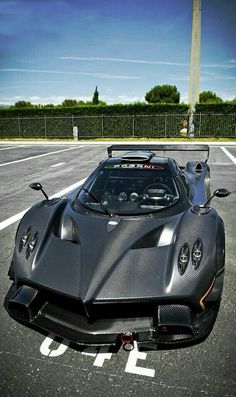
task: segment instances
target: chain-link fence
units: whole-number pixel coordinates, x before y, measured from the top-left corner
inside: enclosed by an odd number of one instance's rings
[[[0,138],[73,138],[73,127],[77,127],[78,134],[78,138],[140,138],[145,137],[152,138],[156,138],[160,137],[164,138],[173,137],[177,138],[185,135],[189,124],[189,115],[185,114],[159,114],[155,115],[113,115],[83,116],[53,117],[34,117],[0,118]],[[195,137],[236,137],[236,114],[205,114],[197,113],[193,115],[194,133]]]
[[[195,131],[194,133],[195,137],[206,137],[210,136],[217,137],[229,137],[236,138],[236,113],[232,114],[203,114],[199,113],[194,115],[193,120]]]

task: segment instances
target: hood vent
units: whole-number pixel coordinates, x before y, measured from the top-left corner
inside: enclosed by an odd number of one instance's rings
[[[143,236],[138,240],[135,243],[131,248],[132,249],[139,249],[157,247],[158,245],[159,239],[163,229],[163,225],[161,228],[155,229]]]
[[[79,232],[77,225],[73,219],[73,218],[69,216],[67,217],[65,216],[61,223],[60,228],[59,236],[62,240],[66,240],[78,245],[80,245],[80,241]]]

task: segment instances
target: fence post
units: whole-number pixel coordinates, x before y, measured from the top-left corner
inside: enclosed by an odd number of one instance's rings
[[[199,120],[199,136],[201,136],[201,129],[202,115],[200,111]],[[196,114],[195,115],[196,117]]]
[[[166,139],[167,135],[166,137],[167,133],[167,128],[166,123],[167,125],[166,121],[167,123],[167,117],[165,114],[165,119],[164,132],[164,136]]]
[[[132,124],[133,139],[135,136],[135,115],[133,115]]]
[[[20,138],[21,132],[20,119],[19,115],[18,118],[18,132]]]
[[[46,116],[44,116],[44,133],[46,139],[47,137],[47,127],[46,120]]]
[[[102,113],[101,120],[101,124],[102,138],[104,137],[104,116]]]

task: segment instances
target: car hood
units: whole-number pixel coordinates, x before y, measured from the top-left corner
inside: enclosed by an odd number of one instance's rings
[[[16,265],[16,277],[27,279],[32,283],[86,302],[99,302],[130,301],[138,299],[154,299],[165,295],[172,273],[172,257],[174,243],[179,224],[184,212],[166,217],[162,214],[161,216],[117,217],[110,217],[102,215],[90,214],[75,212],[68,203],[63,210],[56,210],[54,214],[49,216],[38,214],[43,208],[37,208],[37,217],[31,216],[37,225],[39,239],[38,246],[33,256],[27,260],[23,254],[15,250],[14,261]],[[20,233],[29,225],[30,220],[26,217],[20,226],[17,239],[19,244]]]

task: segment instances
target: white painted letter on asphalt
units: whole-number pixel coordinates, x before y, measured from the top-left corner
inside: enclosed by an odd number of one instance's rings
[[[137,361],[138,359],[145,360],[147,355],[147,354],[143,352],[139,352],[137,347],[137,343],[138,342],[134,341],[134,349],[129,353],[129,357],[126,365],[125,372],[126,372],[134,374],[146,376],[150,377],[154,377],[155,375],[155,370],[136,366]]]
[[[95,366],[102,367],[104,363],[105,359],[110,360],[112,356],[112,353],[108,353],[109,348],[105,346],[99,349],[99,350],[100,351],[95,353],[95,350],[91,348],[85,348],[83,352],[81,353],[84,355],[95,357],[95,358],[93,365]]]
[[[54,334],[50,333],[44,340],[40,347],[40,350],[41,354],[42,354],[49,357],[56,357],[61,355],[64,354],[68,347],[69,343],[70,342],[64,339],[63,338],[63,343],[60,343],[57,349],[51,349],[49,348],[51,344],[54,340],[55,336]]]
[[[81,354],[93,357],[96,357],[98,352],[98,349],[95,347],[89,347],[85,348]]]
[[[104,363],[105,359],[110,360],[112,356],[112,353],[108,353],[109,348],[108,348],[104,346],[99,349],[99,353],[97,355],[95,360],[93,364],[95,366],[102,367]]]

